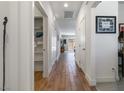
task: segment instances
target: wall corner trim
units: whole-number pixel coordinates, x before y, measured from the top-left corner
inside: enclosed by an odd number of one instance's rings
[[[86,74],[86,76],[85,76],[90,86],[96,86],[96,80],[90,79],[92,78],[88,76],[90,75]]]

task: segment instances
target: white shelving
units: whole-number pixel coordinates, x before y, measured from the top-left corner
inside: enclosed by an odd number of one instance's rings
[[[34,67],[35,71],[43,71],[43,36],[37,37],[36,36],[37,33],[42,32],[43,32],[43,21],[42,17],[36,17],[34,18],[35,24],[34,31],[34,35],[35,39],[34,37],[35,44],[34,51],[34,55],[35,69]]]
[[[42,55],[39,53],[35,53],[34,61],[37,62],[37,61],[41,61],[42,63],[43,59],[43,55]]]
[[[43,53],[43,49],[40,51],[36,51],[33,53],[38,54],[41,53],[39,54]]]

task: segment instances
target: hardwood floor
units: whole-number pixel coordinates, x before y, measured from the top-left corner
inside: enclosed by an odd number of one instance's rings
[[[75,65],[74,53],[71,53],[67,52],[62,54],[61,55],[58,61],[59,62],[56,62],[48,79],[44,79],[41,72],[36,72],[35,75],[35,90],[40,91],[38,90],[49,91],[72,91],[70,90],[75,91],[87,91],[96,90],[96,88],[94,87],[90,87],[86,79],[85,80],[85,76],[84,73],[80,70],[82,69],[78,68],[76,64]]]

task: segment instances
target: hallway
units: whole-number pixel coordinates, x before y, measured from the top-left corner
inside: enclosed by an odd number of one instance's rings
[[[35,90],[46,90],[50,91],[51,90],[57,91],[61,90],[60,91],[68,90],[72,91],[70,90],[77,91],[75,90],[79,91],[82,90],[86,91],[85,90],[89,91],[91,90],[95,90],[95,88],[90,88],[88,83],[86,79],[85,78],[84,73],[80,70],[75,63],[74,54],[73,52],[66,52],[62,54],[61,54],[59,59],[58,62],[56,62],[48,79],[47,81],[47,79],[43,79],[41,76],[40,78],[38,77],[42,74],[39,72],[35,73]]]

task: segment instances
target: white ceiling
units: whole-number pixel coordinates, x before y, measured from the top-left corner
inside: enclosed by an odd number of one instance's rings
[[[76,27],[76,23],[75,25],[76,22],[76,19],[80,8],[82,4],[82,2],[80,1],[67,1],[69,2],[65,1],[51,1],[50,3],[55,16],[58,24],[59,26],[59,28],[62,34],[73,35],[75,34]],[[69,19],[65,19],[64,16],[64,11],[74,11],[74,13],[73,18]],[[66,8],[64,7],[64,3],[68,3],[68,7]]]

